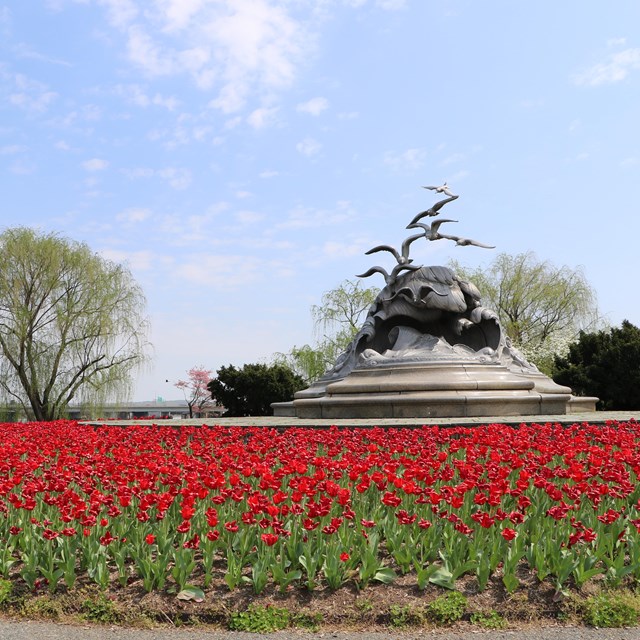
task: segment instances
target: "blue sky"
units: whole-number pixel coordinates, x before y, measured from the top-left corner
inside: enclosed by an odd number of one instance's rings
[[[598,295],[600,309],[614,325],[626,318],[640,326],[640,297],[635,290],[640,222],[640,2],[630,0],[607,4],[591,0],[524,3],[501,0],[0,0],[0,186],[3,194],[1,226],[29,225],[82,241],[111,260],[126,261],[147,295],[154,366],[139,377],[135,400],[180,396],[172,384],[197,364],[209,368],[269,360],[273,353],[314,341],[310,308],[325,292],[377,263],[390,269],[389,254],[363,255],[377,244],[401,245],[410,218],[436,201],[421,185],[449,183],[460,198],[444,210],[459,222],[454,233],[497,245],[494,251],[444,242],[412,244],[415,263],[444,264],[452,257],[470,266],[488,264],[496,253],[534,251],[539,258],[583,269]],[[366,286],[384,286],[379,275],[364,280]]]

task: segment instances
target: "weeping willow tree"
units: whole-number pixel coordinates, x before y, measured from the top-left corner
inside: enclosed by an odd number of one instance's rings
[[[552,372],[554,355],[564,356],[567,351],[569,344],[577,338],[580,330],[591,329],[603,324],[598,311],[596,294],[580,267],[574,269],[567,266],[557,266],[547,261],[539,261],[533,252],[515,255],[500,253],[486,269],[479,268],[469,269],[452,260],[449,265],[459,276],[474,283],[480,291],[483,305],[495,311],[503,328],[515,345],[524,352],[525,356],[547,374]]]
[[[362,288],[362,281],[345,280],[335,288],[322,294],[321,305],[313,305],[311,309],[317,341],[314,347],[306,344],[301,347],[294,346],[290,352],[273,354],[274,363],[285,364],[310,384],[319,378],[334,365],[339,355],[344,352],[361,327],[369,309],[376,299],[378,292],[376,288]]]
[[[123,399],[131,388],[133,373],[146,361],[148,321],[146,316],[144,295],[127,269],[92,252],[87,245],[51,234],[42,234],[27,228],[11,228],[0,234],[0,399],[20,406],[28,417],[40,421],[53,420],[64,417],[70,402],[94,406],[105,402]]]

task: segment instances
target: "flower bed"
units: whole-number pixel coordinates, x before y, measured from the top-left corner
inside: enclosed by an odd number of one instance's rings
[[[640,578],[640,486],[640,423],[522,425],[519,429],[494,424],[468,428],[282,430],[262,428],[107,426],[95,428],[66,422],[0,425],[0,575],[34,589],[46,585],[50,591],[73,588],[79,575],[102,586],[139,584],[148,592],[195,585],[205,591],[215,581],[224,581],[231,590],[249,582],[257,595],[270,584],[283,591],[292,587],[337,589],[348,583],[362,589],[374,582],[391,582],[401,575],[423,590],[430,584],[453,588],[462,576],[473,577],[480,592],[499,577],[508,593],[518,588],[523,570],[552,582],[557,593],[596,578],[613,586]]]

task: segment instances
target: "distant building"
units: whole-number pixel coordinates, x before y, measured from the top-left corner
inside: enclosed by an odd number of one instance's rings
[[[156,418],[189,419],[189,409],[186,400],[166,400],[159,398],[153,401],[135,402],[103,405],[98,411],[80,406],[69,406],[68,410],[69,418],[73,420],[91,418],[115,419]],[[202,413],[193,408],[193,418],[218,418],[225,412],[225,408],[219,405],[215,405],[206,408]]]

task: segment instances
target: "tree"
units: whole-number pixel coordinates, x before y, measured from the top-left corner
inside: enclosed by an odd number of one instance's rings
[[[459,277],[472,281],[478,288],[482,296],[482,305],[496,312],[502,326],[514,344],[536,363],[544,369],[548,369],[553,355],[549,349],[565,349],[581,330],[593,327],[599,322],[595,292],[589,284],[581,268],[572,269],[566,265],[558,267],[547,261],[539,261],[531,251],[513,256],[503,253],[498,255],[487,269],[478,268],[474,269],[465,268],[455,261],[451,262],[450,267]]]
[[[289,368],[281,364],[266,365],[262,364],[247,364],[238,369],[232,365],[224,366],[217,370],[216,376],[207,386],[213,398],[227,409],[224,416],[263,416],[272,415],[271,403],[291,400],[295,392],[302,389],[306,386],[305,380],[296,374]]]
[[[621,326],[589,333],[580,332],[578,341],[570,345],[568,356],[555,358],[556,370],[553,377],[559,384],[570,386],[576,395],[585,396],[597,396],[600,400],[598,408],[610,410],[640,410],[640,343],[640,329],[626,320]]]
[[[132,372],[145,361],[147,322],[144,295],[128,270],[93,253],[85,244],[26,228],[12,228],[0,234],[0,388],[5,398],[19,403],[27,415],[39,421],[57,419],[64,416],[66,408],[73,399],[95,403],[124,396],[130,388]]]
[[[276,354],[274,359],[276,363],[282,363],[288,366],[310,383],[321,377],[323,373],[333,366],[338,356],[345,350],[360,328],[369,309],[377,297],[378,289],[374,288],[363,289],[360,281],[345,280],[336,288],[326,292],[322,296],[320,305],[313,305],[311,309],[317,341],[314,347],[306,344],[301,347],[294,346],[288,354]]]
[[[207,386],[212,379],[211,375],[212,371],[201,367],[195,367],[187,371],[188,376],[188,380],[180,380],[173,385],[182,390],[189,409],[189,417],[193,418],[194,408],[197,413],[202,413],[213,404],[209,391]]]

